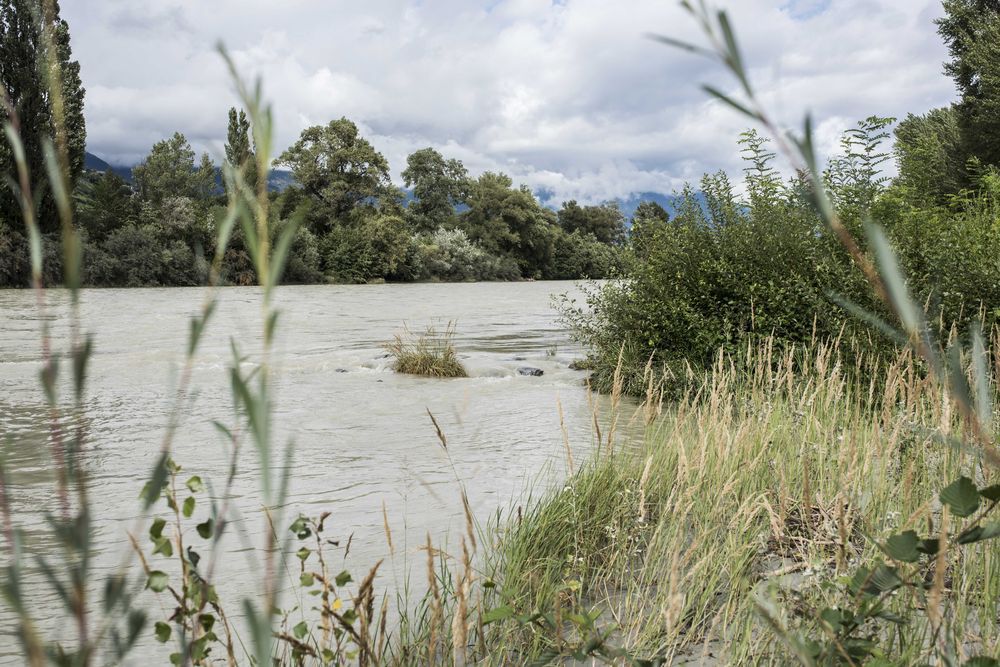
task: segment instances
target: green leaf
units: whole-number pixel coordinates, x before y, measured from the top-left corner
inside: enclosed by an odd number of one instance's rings
[[[932,538],[922,539],[916,549],[921,553],[932,556],[938,553],[940,546],[940,540],[936,537],[930,537]]]
[[[1000,661],[990,657],[984,656],[976,656],[963,663],[963,667],[1000,667]]]
[[[305,572],[300,575],[300,585],[304,587],[310,587],[314,585],[314,575],[308,572]]]
[[[187,488],[193,493],[198,493],[204,489],[204,485],[201,478],[198,476],[192,476],[186,483]]]
[[[201,614],[198,618],[198,622],[201,627],[206,633],[211,631],[216,621],[214,615],[210,614]]]
[[[149,533],[151,541],[155,542],[160,539],[161,539],[163,530],[167,521],[161,518],[155,518],[150,528]]]
[[[512,607],[506,605],[489,610],[483,617],[482,621],[485,626],[491,623],[508,619],[513,617],[515,613]]]
[[[980,497],[981,496],[992,502],[1000,502],[1000,484],[996,484],[979,490]]]
[[[196,525],[196,530],[200,537],[204,539],[208,539],[212,536],[214,527],[214,520],[210,518],[202,523]]]
[[[294,635],[297,639],[302,640],[308,633],[308,625],[304,620],[294,626],[292,630]]]
[[[144,509],[149,509],[156,501],[160,496],[168,475],[168,468],[167,463],[170,457],[165,453],[160,456],[154,467],[149,480],[143,489],[142,495],[144,503]]]
[[[154,632],[156,639],[161,643],[166,643],[170,638],[172,633],[172,629],[170,625],[161,621],[155,623]]]
[[[744,105],[710,85],[703,85],[702,88],[706,93],[727,105],[738,112],[750,118],[755,119],[759,119],[759,114],[753,111],[748,107]]]
[[[919,559],[920,555],[917,549],[919,540],[917,535],[912,529],[899,534],[890,536],[886,542],[885,549],[888,555],[895,560],[910,563],[915,562]]]
[[[157,570],[150,572],[147,582],[147,588],[157,593],[164,591],[167,587],[168,583],[168,575],[164,572]]]
[[[172,544],[169,539],[170,538],[162,537],[154,541],[155,546],[152,554],[161,554],[168,558],[172,556],[173,552]]]
[[[352,577],[350,573],[345,570],[338,574],[335,579],[336,585],[339,587],[341,587],[352,581]]]
[[[963,476],[943,489],[939,496],[942,503],[948,506],[954,516],[967,517],[973,514],[980,507],[980,496],[974,483],[967,477]]]
[[[988,524],[978,525],[960,534],[957,540],[958,544],[969,544],[981,541],[995,538],[1000,536],[1000,522],[993,522]]]
[[[185,518],[190,518],[194,511],[196,503],[194,496],[188,496],[185,500],[182,506],[182,513]]]
[[[878,566],[869,579],[868,589],[881,593],[891,591],[902,586],[903,582],[899,576],[897,568],[882,564]]]
[[[309,555],[311,554],[311,550],[305,547],[301,547],[296,553],[297,557],[303,562],[308,559]]]

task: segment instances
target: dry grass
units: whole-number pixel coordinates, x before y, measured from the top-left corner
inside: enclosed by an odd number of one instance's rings
[[[926,378],[912,355],[906,352],[866,380],[844,374],[840,347],[820,344],[778,355],[768,343],[735,357],[721,356],[705,384],[649,424],[643,442],[630,447],[603,442],[602,454],[507,528],[494,564],[499,600],[522,614],[538,609],[603,610],[602,623],[617,627],[613,641],[641,657],[674,660],[712,654],[711,664],[787,664],[791,657],[761,622],[754,606],[759,596],[776,601],[789,627],[806,627],[815,620],[809,612],[837,602],[829,582],[881,557],[876,542],[895,532],[941,520],[932,502],[940,489],[960,474],[977,474],[975,455],[941,445],[940,436],[960,436],[963,427],[939,385]],[[993,540],[951,555],[942,603],[949,611],[939,622],[957,645],[991,655],[1000,650],[1000,622],[995,611],[1000,585],[1000,544]],[[492,660],[499,664],[559,647],[562,637],[510,622],[494,627]],[[925,663],[936,628],[927,614],[918,613],[910,624],[896,630],[893,652],[905,664]],[[654,395],[636,411],[635,424],[662,408]],[[905,593],[890,603],[894,610],[919,607]]]
[[[423,334],[414,334],[408,330],[402,334],[397,334],[392,342],[385,345],[387,352],[394,358],[393,369],[400,373],[442,378],[459,378],[468,377],[467,371],[458,359],[456,350],[453,344],[455,329],[450,323],[445,330],[439,333],[435,328],[429,327]]]

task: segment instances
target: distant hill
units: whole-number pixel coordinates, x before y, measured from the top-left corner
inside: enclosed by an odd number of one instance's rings
[[[97,156],[89,152],[85,152],[84,161],[84,168],[90,171],[105,172],[110,170],[125,180],[131,183],[132,179],[131,166],[114,166]]]
[[[105,172],[110,170],[131,184],[132,180],[132,166],[111,165],[101,158],[89,152],[85,152],[84,166],[86,170]],[[286,170],[272,170],[269,174],[269,189],[276,192],[280,192],[295,183],[291,172]],[[216,167],[216,182],[218,191],[222,193],[222,173],[221,168]]]
[[[626,199],[618,199],[617,202],[629,225],[639,204],[644,201],[653,201],[661,205],[673,216],[676,212],[676,196],[653,192],[634,193]],[[132,184],[132,166],[112,165],[96,155],[86,152],[84,165],[87,170],[102,172],[110,170]],[[296,183],[292,174],[289,170],[270,170],[269,175],[269,191],[280,192]],[[535,194],[542,205],[555,210],[561,207],[563,200],[557,200],[551,191],[539,190]],[[216,168],[216,181],[218,193],[222,193],[222,173],[220,168]],[[404,206],[409,204],[414,198],[411,190],[403,188]],[[698,192],[698,197],[704,206],[704,196]],[[458,211],[464,210],[465,206],[459,206]]]
[[[652,201],[660,205],[673,217],[677,212],[677,204],[679,197],[675,195],[668,195],[656,192],[643,192],[631,194],[627,199],[615,199],[625,217],[628,224],[630,224],[637,208],[644,201]],[[561,207],[563,201],[555,199],[553,192],[541,190],[535,193],[540,202],[545,206],[555,210]],[[700,191],[696,196],[704,208],[705,203],[704,196]]]

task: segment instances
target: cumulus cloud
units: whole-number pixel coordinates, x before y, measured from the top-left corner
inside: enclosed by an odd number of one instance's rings
[[[261,76],[276,113],[279,148],[292,143],[303,128],[347,115],[390,160],[397,180],[408,152],[429,145],[463,161],[473,173],[499,169],[558,201],[569,197],[591,202],[647,191],[669,192],[707,171],[740,169],[735,140],[747,123],[700,92],[699,83],[709,82],[726,89],[730,84],[716,66],[644,38],[650,31],[699,42],[701,36],[688,16],[670,0],[387,0],[351,1],[173,0],[92,0],[63,4],[87,91],[89,150],[112,162],[127,165],[143,158],[153,142],[181,130],[198,149],[220,156],[228,108],[236,101],[214,44],[224,41],[246,76]],[[870,114],[900,116],[949,103],[954,88],[940,71],[945,52],[931,22],[941,11],[937,0],[743,0],[729,4],[760,95],[789,123],[797,122],[806,107],[815,115],[825,148],[835,149],[839,130]]]

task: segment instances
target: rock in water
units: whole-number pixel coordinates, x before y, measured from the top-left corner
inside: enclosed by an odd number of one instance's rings
[[[520,367],[516,370],[518,374],[524,376],[534,376],[536,377],[544,375],[544,371],[538,368],[532,367]]]

